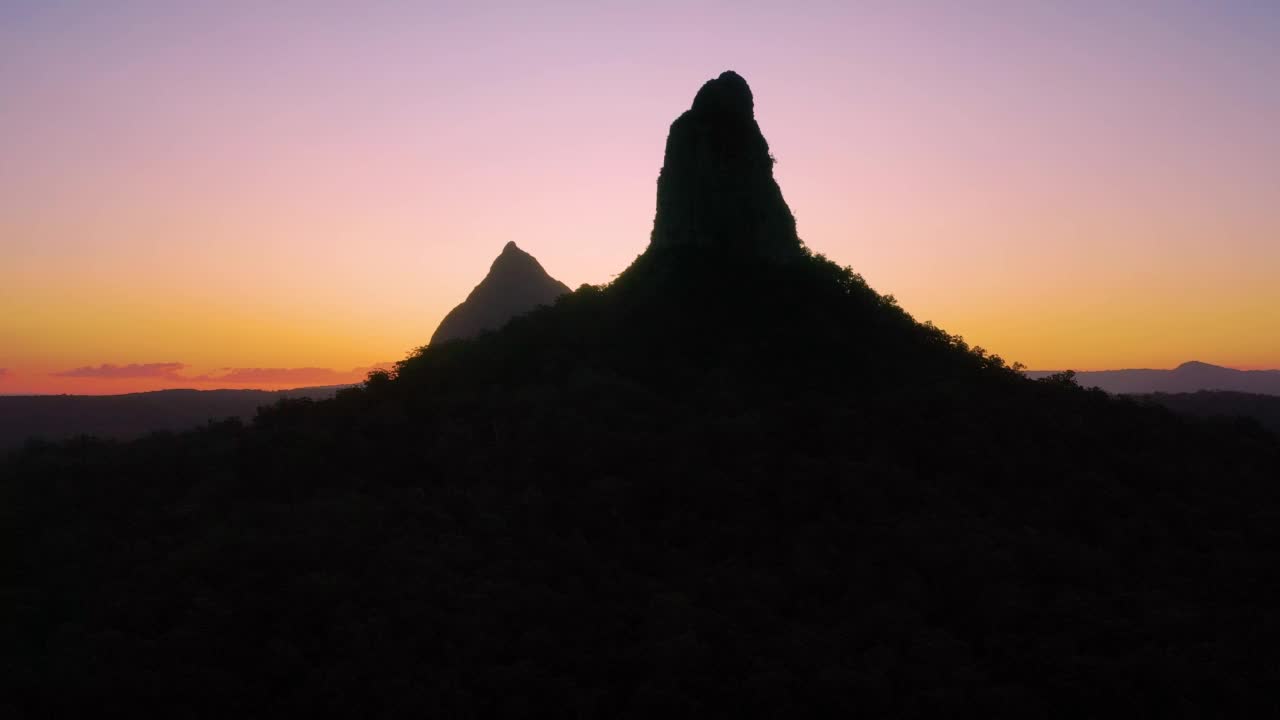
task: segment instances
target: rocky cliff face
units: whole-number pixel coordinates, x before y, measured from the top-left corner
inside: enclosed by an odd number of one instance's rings
[[[731,70],[704,84],[694,99],[692,107],[671,124],[662,169],[658,181],[656,214],[649,248],[659,249],[686,244],[709,246],[728,251],[752,253],[780,260],[799,254],[801,246],[794,219],[773,176],[773,157],[754,117],[754,98],[745,80]]]
[[[555,298],[571,291],[566,285],[548,275],[535,258],[509,242],[494,262],[485,278],[473,290],[464,301],[447,314],[431,338],[431,344],[448,340],[474,337],[484,331],[498,329],[513,317],[531,311],[537,306],[551,304]]]

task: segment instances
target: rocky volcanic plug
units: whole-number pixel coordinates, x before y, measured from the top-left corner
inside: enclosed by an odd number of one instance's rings
[[[683,113],[670,127],[662,169],[658,181],[656,214],[649,247],[656,249],[689,244],[751,252],[774,259],[784,259],[798,255],[801,247],[794,218],[773,176],[774,159],[754,117],[754,100],[746,80],[731,70],[705,83],[695,97],[691,109]]]
[[[522,250],[513,242],[508,242],[480,284],[476,286],[466,299],[447,314],[431,338],[431,345],[448,340],[473,337],[486,330],[498,330],[511,318],[529,311],[540,305],[550,305],[556,297],[571,291],[566,285],[550,276],[535,258]]]

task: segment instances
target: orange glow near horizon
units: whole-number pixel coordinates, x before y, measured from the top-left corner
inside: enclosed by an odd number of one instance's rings
[[[367,367],[399,359],[429,338],[441,317],[479,282],[506,241],[514,240],[568,286],[606,283],[646,247],[667,127],[706,80],[732,67],[750,81],[781,186],[808,247],[854,269],[916,316],[1032,369],[1170,368],[1190,359],[1245,369],[1280,368],[1280,63],[1278,11],[1242,3],[1163,2],[1158,12],[1098,1],[1053,8],[993,0],[962,9],[950,3],[816,4],[807,12],[711,3],[651,3],[635,10],[575,2],[529,8],[468,4],[324,11],[287,1],[270,5],[230,2],[208,11],[140,1],[115,12],[0,8],[0,156],[0,393],[126,393],[168,387],[288,387],[358,381]],[[114,375],[102,365],[151,367]]]

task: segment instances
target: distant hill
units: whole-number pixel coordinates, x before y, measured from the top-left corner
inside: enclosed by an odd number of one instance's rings
[[[272,391],[244,389],[195,390],[179,389],[105,396],[61,395],[0,396],[0,451],[17,447],[31,437],[57,441],[82,434],[114,439],[130,439],[154,431],[174,431],[189,430],[212,420],[222,420],[232,417],[251,419],[259,407],[273,404],[283,398],[329,399],[340,389],[351,386],[339,385]]]
[[[446,315],[431,338],[432,344],[450,340],[474,337],[487,330],[497,330],[514,317],[527,312],[541,305],[549,305],[559,296],[570,292],[569,287],[550,276],[533,256],[523,251],[513,242],[509,242],[494,261],[487,275],[472,291],[465,300]]]
[[[1082,387],[1096,387],[1113,394],[1174,393],[1185,393],[1203,390],[1219,390],[1280,396],[1280,370],[1265,370],[1245,371],[1193,361],[1184,363],[1171,370],[1159,369],[1134,369],[1076,372],[1075,379]],[[1027,371],[1026,376],[1037,379],[1053,375],[1054,371]]]

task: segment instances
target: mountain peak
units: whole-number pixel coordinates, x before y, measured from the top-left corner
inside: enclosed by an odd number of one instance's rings
[[[491,265],[490,277],[496,272],[511,269],[516,269],[520,272],[526,272],[532,274],[546,274],[538,261],[534,257],[517,246],[514,241],[508,241]]]
[[[464,301],[447,314],[431,338],[431,344],[448,340],[473,337],[487,330],[496,330],[512,318],[530,311],[538,306],[551,304],[557,296],[571,292],[566,285],[550,276],[536,259],[512,242],[508,242],[491,265],[488,274],[471,292]]]
[[[773,176],[774,159],[754,117],[754,95],[744,78],[732,71],[725,72],[701,86],[692,104],[670,127],[663,164],[658,180],[656,213],[650,244],[652,250],[684,245],[711,247],[723,251],[750,253],[776,260],[798,255],[801,249],[794,218]]]
[[[1199,361],[1188,361],[1179,365],[1174,369],[1177,371],[1200,370],[1228,370],[1230,369]]]
[[[734,114],[753,118],[754,108],[754,99],[750,88],[744,77],[729,69],[716,78],[706,82],[695,96],[691,110],[695,112]]]

